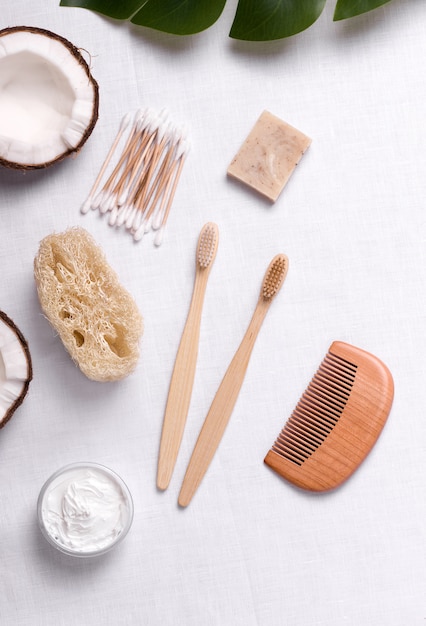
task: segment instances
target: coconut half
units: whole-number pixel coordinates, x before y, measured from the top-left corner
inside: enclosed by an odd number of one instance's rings
[[[98,118],[99,94],[98,85],[92,76],[89,67],[77,48],[64,38],[50,31],[33,27],[20,26],[0,30],[0,165],[25,170],[44,168],[80,150],[90,135]]]
[[[29,385],[32,378],[32,365],[31,358],[27,342],[20,331],[9,317],[4,312],[0,311],[0,428],[2,428],[12,416],[15,411],[22,403],[28,391]]]

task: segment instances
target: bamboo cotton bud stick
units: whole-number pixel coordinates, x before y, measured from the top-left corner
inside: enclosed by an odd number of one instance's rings
[[[99,210],[100,214],[109,213],[108,224],[113,227],[125,226],[137,242],[151,226],[159,231],[154,239],[155,245],[160,245],[163,239],[164,229],[168,218],[187,151],[186,132],[177,129],[170,121],[165,110],[157,114],[149,108],[136,113],[123,149],[114,167],[99,192],[102,178],[124,132],[130,123],[130,113],[123,118],[118,132],[86,201],[81,208],[81,213],[86,213],[90,208]]]
[[[129,112],[123,118],[113,144],[112,144],[95,181],[92,187],[86,200],[81,208],[81,212],[85,214],[89,211],[91,204],[92,199],[96,192],[102,178],[110,162],[113,155],[124,132],[130,123],[131,115]]]

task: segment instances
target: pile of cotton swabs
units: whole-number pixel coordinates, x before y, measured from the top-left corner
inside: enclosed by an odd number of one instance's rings
[[[132,234],[134,241],[140,241],[144,235],[152,229],[156,231],[154,242],[157,246],[161,245],[168,217],[189,146],[183,131],[174,126],[164,111],[158,114],[150,109],[137,111],[132,123],[132,114],[127,114],[122,120],[119,130],[90,192],[80,210],[85,215],[90,209],[97,210],[102,214],[109,213],[108,222],[111,227],[124,227]],[[101,188],[101,182],[123,135],[130,124],[130,131],[121,154],[114,168]]]

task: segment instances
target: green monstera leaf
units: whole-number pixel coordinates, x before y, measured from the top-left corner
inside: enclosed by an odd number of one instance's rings
[[[235,18],[231,29],[230,36],[235,39],[255,41],[261,41],[285,38],[300,32],[312,25],[319,17],[324,7],[326,0],[239,0]]]
[[[132,16],[131,21],[136,24],[179,35],[191,34],[202,31],[214,23],[222,13],[226,0],[149,0]]]
[[[338,0],[336,6],[334,16],[334,21],[346,19],[356,16],[374,9],[391,1],[392,0]]]
[[[190,35],[201,32],[214,24],[222,13],[227,0],[119,0],[61,0],[60,6],[85,8],[118,20],[127,20],[135,24],[177,35]],[[322,13],[326,0],[239,0],[234,20],[229,36],[236,39],[251,41],[268,41],[288,37],[301,32],[311,26]],[[334,20],[347,19],[376,8],[392,0],[337,0],[334,16]]]
[[[135,24],[178,35],[189,35],[197,33],[210,27],[220,16],[227,0],[97,0],[61,0],[60,5],[64,6],[85,8],[119,20],[128,20]]]

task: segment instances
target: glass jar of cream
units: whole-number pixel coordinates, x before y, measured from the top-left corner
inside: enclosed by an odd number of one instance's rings
[[[38,497],[37,510],[39,525],[44,537],[57,549],[66,554],[81,557],[96,556],[106,552],[123,540],[130,528],[133,518],[133,503],[131,495],[123,480],[114,472],[107,467],[94,463],[75,463],[64,467],[56,472],[46,481]]]

